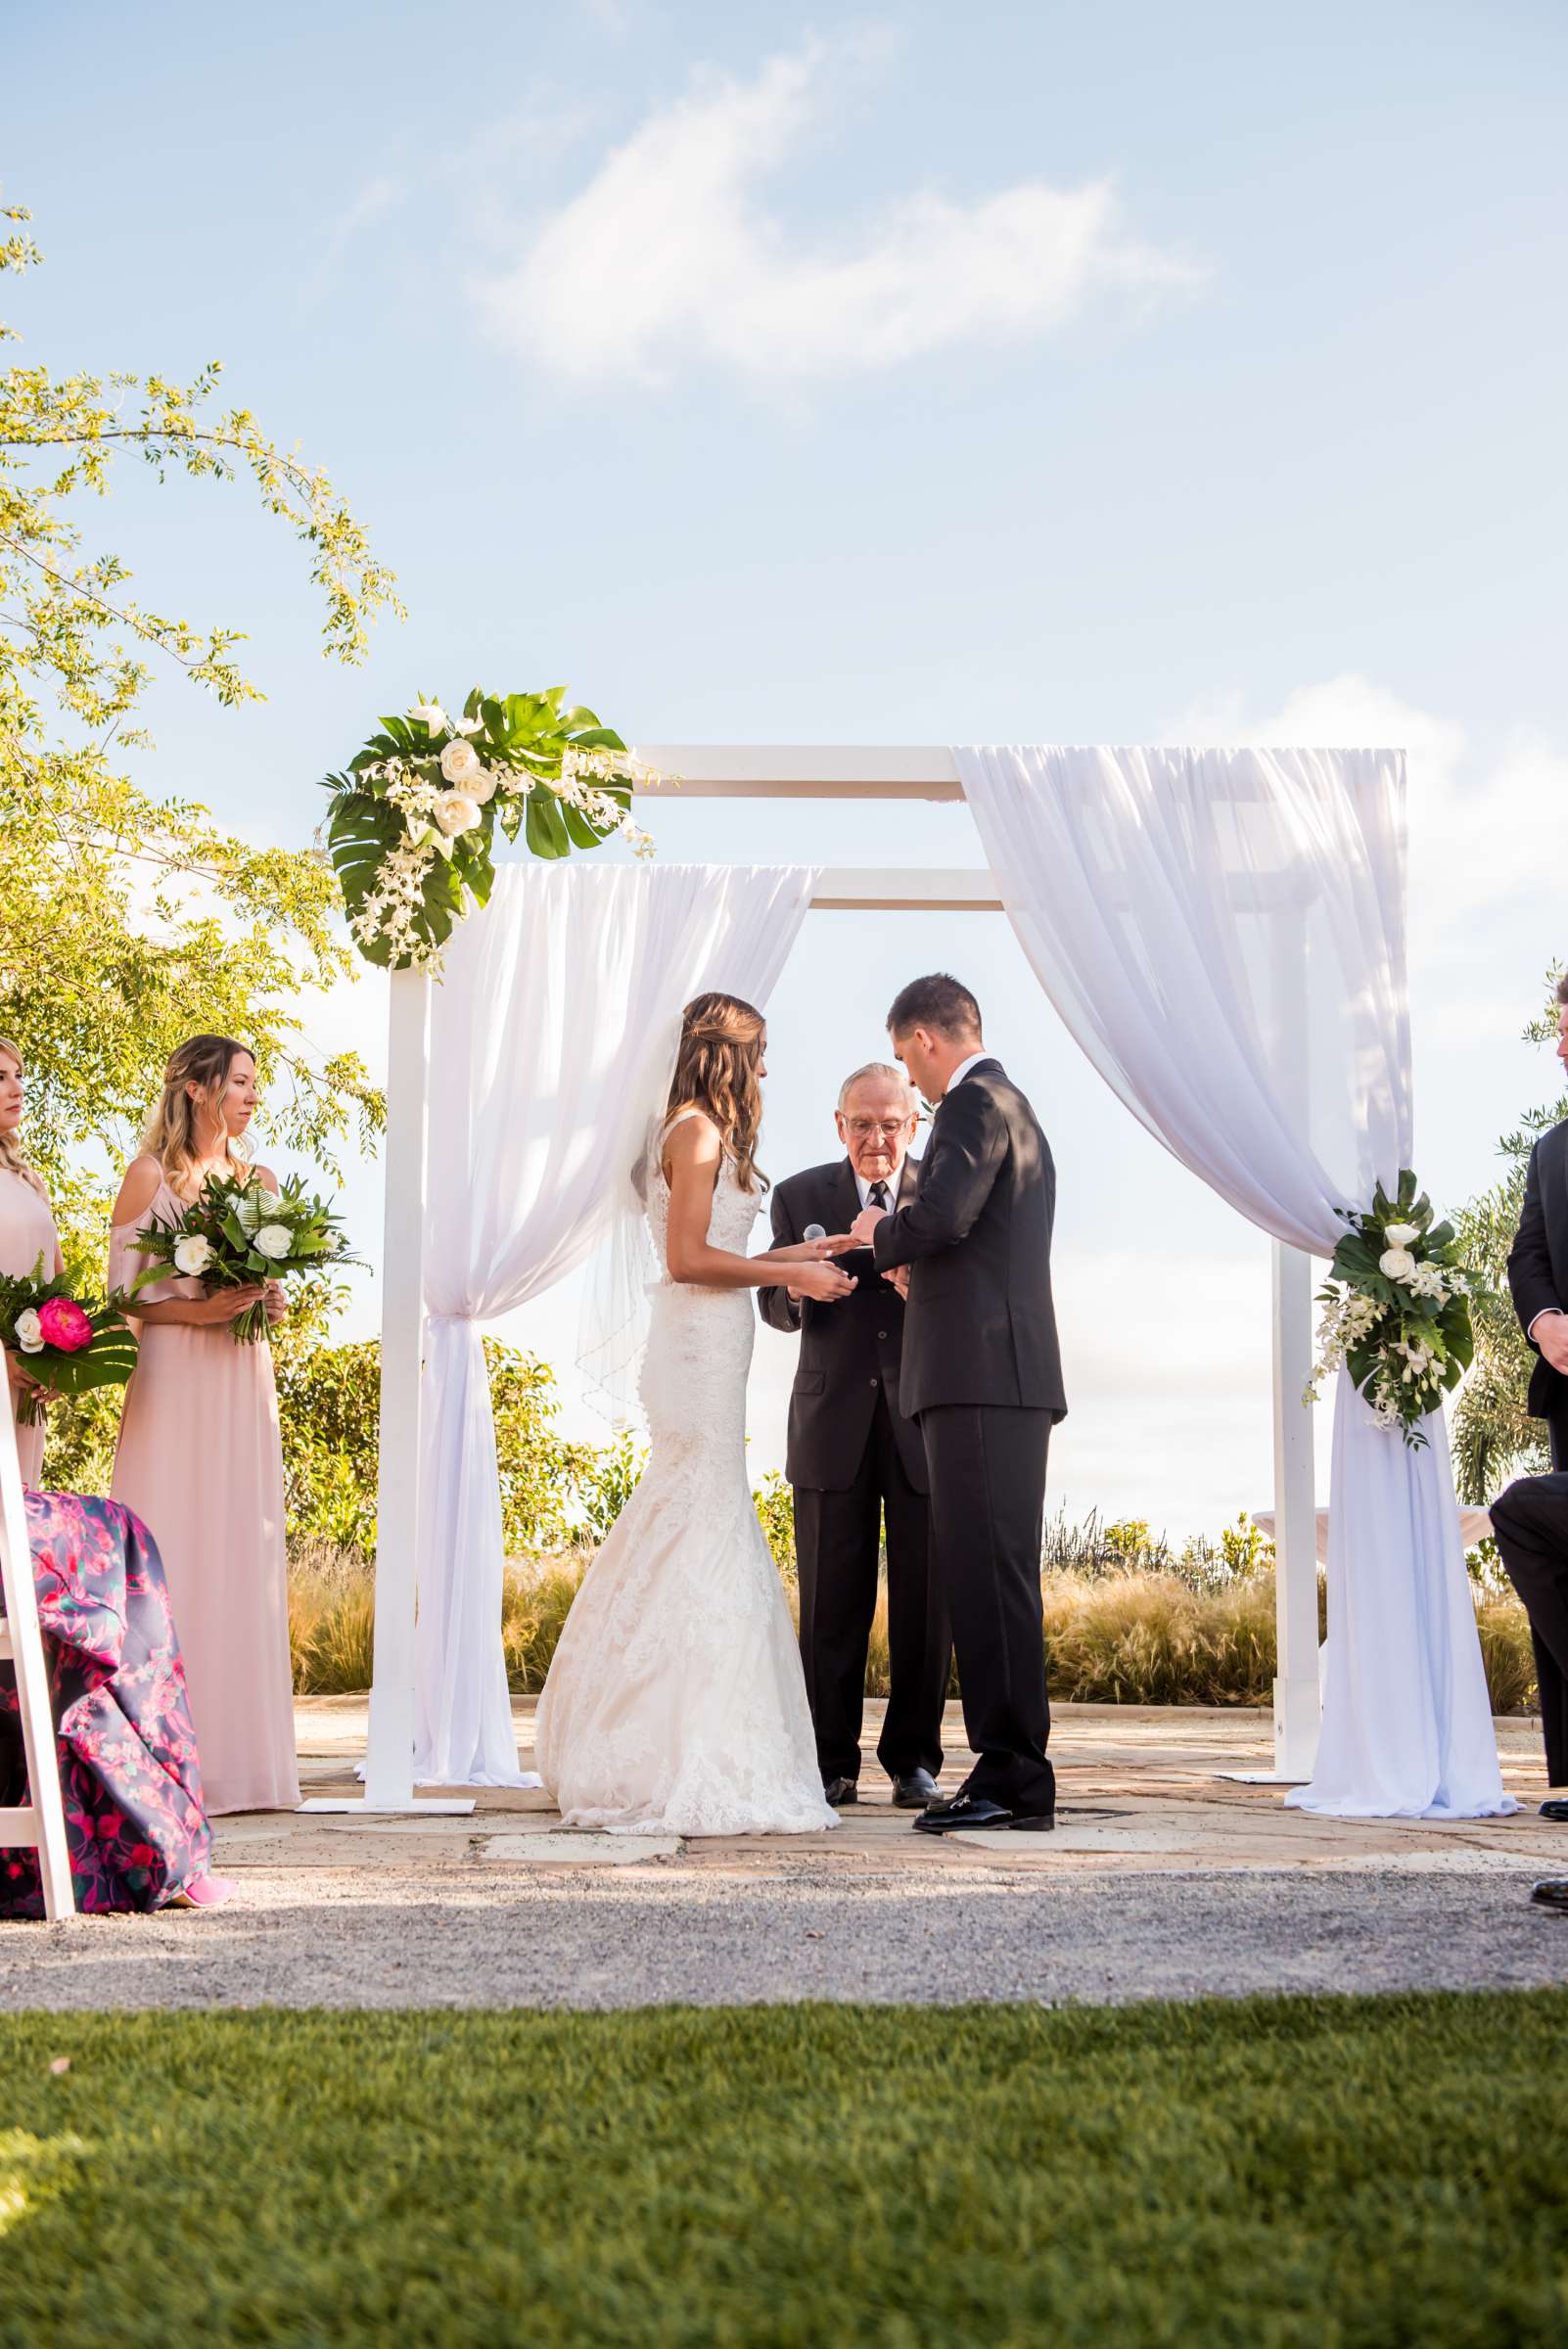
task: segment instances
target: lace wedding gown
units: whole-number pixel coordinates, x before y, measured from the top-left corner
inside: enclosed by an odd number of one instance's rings
[[[639,1380],[652,1449],[643,1476],[581,1584],[548,1674],[536,1722],[536,1764],[568,1825],[700,1836],[812,1832],[839,1823],[824,1799],[798,1649],[781,1582],[757,1521],[745,1469],[745,1393],[755,1326],[752,1293],[671,1283],[667,1270],[652,1290],[652,1326]],[[759,1203],[740,1187],[727,1155],[721,1162],[708,1232],[713,1247],[744,1254]],[[662,1268],[667,1267],[668,1184],[655,1167],[647,1213]]]

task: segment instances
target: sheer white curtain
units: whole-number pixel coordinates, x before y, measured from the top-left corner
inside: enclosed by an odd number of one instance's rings
[[[953,752],[972,811],[1015,931],[1050,1001],[1117,1096],[1177,1158],[1272,1237],[1326,1258],[1344,1229],[1335,1209],[1364,1206],[1411,1161],[1412,1131],[1406,972],[1404,760],[1398,752],[1222,751],[974,747]],[[1344,1375],[1337,1400],[1329,1544],[1329,1633],[1323,1727],[1314,1779],[1291,1801],[1341,1815],[1485,1816],[1514,1807],[1503,1797],[1440,1412],[1426,1421],[1427,1448],[1412,1451],[1380,1430]]]
[[[503,1542],[491,1403],[478,1322],[513,1311],[583,1263],[608,1227],[617,1191],[617,1141],[648,1062],[683,1003],[706,987],[723,987],[761,1003],[772,989],[809,904],[814,869],[576,864],[504,866],[489,902],[457,932],[433,998],[425,1278],[428,1316],[421,1472],[416,1777],[447,1783],[520,1784],[501,1640]]]

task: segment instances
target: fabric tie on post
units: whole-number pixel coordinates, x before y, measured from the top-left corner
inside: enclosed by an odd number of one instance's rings
[[[1336,1210],[1366,1206],[1379,1178],[1392,1193],[1413,1148],[1405,934],[1405,781],[1403,754],[1388,751],[1007,748],[956,748],[952,755],[1011,924],[1046,994],[1081,1047],[1120,1099],[1177,1159],[1275,1240],[1328,1258],[1345,1230]],[[1327,1687],[1314,1779],[1286,1801],[1340,1816],[1486,1817],[1517,1808],[1502,1786],[1440,1411],[1423,1422],[1427,1445],[1412,1449],[1377,1426],[1344,1371],[1337,1399],[1330,1523]]]
[[[704,986],[720,986],[764,1002],[809,905],[815,869],[528,862],[499,870],[489,902],[457,930],[432,1002],[425,1297],[428,1320],[421,1455],[415,1776],[423,1783],[528,1785],[538,1781],[518,1769],[501,1626],[505,1558],[493,1419],[480,1322],[514,1311],[583,1264],[610,1226],[617,1184],[616,1148],[627,1099],[670,1021]]]

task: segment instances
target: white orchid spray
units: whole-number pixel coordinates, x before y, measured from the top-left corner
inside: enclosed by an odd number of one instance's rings
[[[456,719],[436,700],[419,697],[402,717],[388,717],[344,772],[326,778],[334,800],[325,828],[327,847],[343,887],[350,934],[368,959],[384,966],[439,971],[443,947],[457,922],[490,894],[495,827],[538,856],[562,857],[619,835],[645,856],[654,845],[631,819],[630,796],[663,780],[586,709],[564,707],[564,690],[492,698],[476,687]]]
[[[1345,1366],[1381,1426],[1416,1448],[1427,1442],[1420,1423],[1457,1383],[1474,1356],[1471,1298],[1486,1294],[1486,1281],[1457,1259],[1453,1225],[1434,1222],[1431,1205],[1410,1171],[1405,1170],[1392,1201],[1379,1184],[1369,1212],[1341,1211],[1350,1228],[1338,1246],[1319,1302],[1324,1309],[1318,1330],[1319,1355],[1304,1402],[1315,1401],[1323,1377]]]

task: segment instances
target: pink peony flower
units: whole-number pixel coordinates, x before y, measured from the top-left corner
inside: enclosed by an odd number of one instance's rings
[[[45,1342],[63,1353],[73,1353],[90,1346],[93,1332],[89,1317],[79,1305],[68,1298],[52,1298],[38,1309],[40,1331]]]

